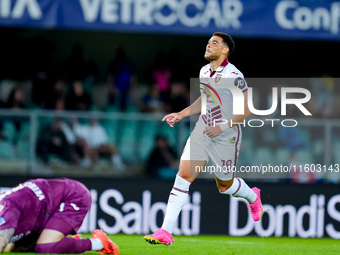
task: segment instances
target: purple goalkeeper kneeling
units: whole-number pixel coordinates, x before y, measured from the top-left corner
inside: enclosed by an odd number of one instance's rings
[[[86,251],[93,250],[100,251],[107,254],[118,254],[118,248],[100,229],[93,232],[92,238],[82,239],[68,238],[67,235],[77,233],[91,205],[91,198],[88,189],[81,183],[70,179],[62,178],[49,180],[43,179],[38,179],[30,180],[0,194],[0,252],[5,251],[34,251],[37,253],[52,253],[56,254],[65,253],[82,253]]]

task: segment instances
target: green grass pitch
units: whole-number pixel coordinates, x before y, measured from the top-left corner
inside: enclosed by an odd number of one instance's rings
[[[117,234],[119,235],[108,235],[119,247],[120,255],[190,255],[245,255],[299,255],[306,254],[311,255],[336,254],[340,254],[340,240],[336,240],[327,238],[317,239],[308,239],[279,237],[271,237],[265,238],[253,236],[241,237],[219,236],[175,236],[173,246],[157,245],[150,245],[145,242],[142,235],[131,235]],[[82,239],[91,236],[83,234]],[[86,252],[86,254],[99,254],[94,252]],[[24,254],[28,255],[30,253],[15,253],[16,255],[20,254]]]

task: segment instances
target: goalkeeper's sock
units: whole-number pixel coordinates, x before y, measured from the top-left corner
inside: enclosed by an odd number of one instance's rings
[[[242,178],[234,178],[234,179],[233,183],[229,189],[224,192],[219,192],[222,194],[226,194],[230,195],[234,197],[240,197],[246,199],[249,203],[253,203],[256,200],[257,196],[255,192],[248,186]]]
[[[63,237],[60,241],[52,243],[40,243],[36,244],[35,248],[35,252],[38,253],[46,253],[55,254],[68,253],[66,254],[73,253],[83,253],[87,251],[91,250],[92,247],[90,239],[79,239],[69,238]]]
[[[189,190],[191,183],[178,175],[176,175],[176,177],[175,182],[170,194],[167,206],[167,208],[163,224],[161,228],[167,231],[167,232],[172,233],[179,214],[186,203],[188,198]]]
[[[91,242],[91,246],[93,251],[101,251],[104,247],[102,241],[99,239],[95,239],[91,238],[90,240]]]

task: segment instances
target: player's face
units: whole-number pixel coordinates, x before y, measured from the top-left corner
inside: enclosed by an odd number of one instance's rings
[[[223,39],[221,37],[217,36],[214,36],[210,38],[206,47],[205,55],[204,56],[206,60],[211,61],[218,59],[222,54],[226,52],[226,50],[224,50],[228,47],[223,43]]]

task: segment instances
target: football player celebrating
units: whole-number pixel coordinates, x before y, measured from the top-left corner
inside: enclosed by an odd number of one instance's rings
[[[223,171],[214,171],[217,186],[220,193],[243,198],[248,201],[253,220],[257,221],[261,218],[263,211],[260,196],[260,192],[258,188],[251,189],[242,178],[234,178],[234,171],[230,171],[230,167],[236,167],[237,160],[242,136],[240,124],[251,115],[247,102],[248,98],[247,86],[242,73],[232,64],[228,60],[228,56],[233,52],[235,45],[233,40],[230,35],[216,31],[212,36],[208,42],[204,57],[211,63],[204,66],[200,72],[201,96],[191,105],[180,112],[168,114],[163,118],[171,127],[185,117],[200,113],[199,119],[187,142],[180,161],[179,170],[169,197],[166,213],[162,227],[153,234],[145,236],[144,239],[151,244],[163,244],[168,245],[173,243],[172,232],[177,219],[180,212],[188,200],[189,188],[191,184],[199,174],[198,169],[202,169],[210,159],[218,166],[222,166]],[[233,115],[233,95],[231,90],[239,89],[243,94],[244,115]],[[218,97],[219,101],[212,98],[212,91]],[[222,83],[228,84],[230,89],[225,86],[218,86]],[[204,105],[204,111],[202,111]]]

